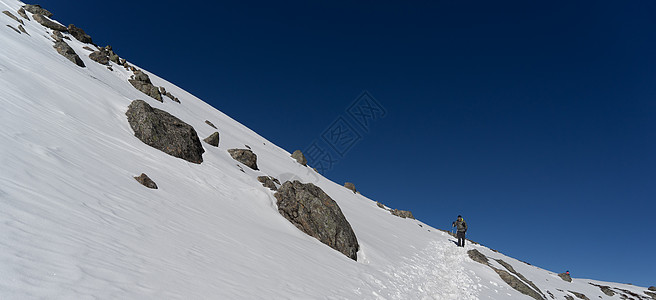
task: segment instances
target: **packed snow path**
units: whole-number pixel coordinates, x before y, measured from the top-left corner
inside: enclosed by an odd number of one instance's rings
[[[474,272],[466,270],[463,263],[468,257],[465,248],[459,248],[452,243],[434,241],[429,243],[429,246],[409,257],[403,258],[399,265],[381,271],[384,280],[369,277],[370,283],[379,289],[373,293],[376,299],[434,299],[473,300],[478,299],[478,284],[475,284],[481,279],[474,275]]]

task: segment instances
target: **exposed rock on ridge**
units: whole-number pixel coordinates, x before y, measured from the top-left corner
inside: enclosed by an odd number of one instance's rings
[[[259,170],[257,164],[257,155],[254,153],[249,149],[229,149],[228,151],[232,158],[240,162],[254,170]]]

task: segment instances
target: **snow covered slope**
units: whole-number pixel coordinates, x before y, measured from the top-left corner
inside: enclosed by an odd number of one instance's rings
[[[555,273],[526,264],[479,245],[468,244],[464,249],[456,247],[452,237],[419,221],[399,218],[376,206],[376,202],[332,182],[292,159],[288,153],[189,93],[146,71],[155,86],[163,86],[182,101],[178,104],[165,98],[163,104],[139,92],[127,80],[133,73],[113,63],[112,70],[89,59],[87,46],[73,38],[66,41],[84,61],[86,68],[81,68],[54,51],[51,31],[37,23],[29,12],[31,21],[24,20],[25,35],[12,30],[20,24],[5,14],[0,14],[0,276],[0,299],[532,299],[509,286],[489,267],[471,260],[466,251],[476,249],[488,257],[496,268],[505,268],[491,259],[501,259],[535,284],[547,298],[564,299],[580,292],[591,299],[647,298],[646,288],[575,278],[571,283],[562,280]],[[298,230],[278,213],[273,193],[255,179],[265,174],[283,181],[294,179],[318,185],[337,202],[356,234],[360,245],[357,263]],[[205,123],[207,119],[217,126],[222,138],[218,149],[204,144],[203,164],[194,164],[168,155],[141,142],[135,136],[124,115],[130,102],[140,98],[192,125],[202,139],[217,131]],[[241,166],[225,150],[248,146],[257,154],[260,172]],[[160,187],[156,190],[147,189],[132,178],[145,171]],[[0,0],[0,10],[15,14],[24,3],[12,0]],[[589,283],[612,287],[616,293],[611,297]]]

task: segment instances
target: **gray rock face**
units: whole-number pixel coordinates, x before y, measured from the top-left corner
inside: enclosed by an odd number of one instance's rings
[[[10,12],[5,10],[4,12],[3,10],[3,13],[13,19],[18,22],[22,25],[24,25],[24,24],[23,20],[18,19],[17,17]]]
[[[136,89],[157,100],[163,102],[161,95],[158,88],[153,85],[148,76],[148,75],[137,69],[131,79],[127,79]]]
[[[268,188],[274,191],[277,191],[278,189],[275,183],[278,182],[276,183],[280,184],[278,180],[272,177],[268,176],[258,176],[257,178],[259,182],[261,182],[263,186]]]
[[[81,59],[69,45],[65,42],[61,40],[57,41],[56,41],[53,47],[57,50],[57,52],[80,67],[85,67],[84,63]]]
[[[24,8],[22,7],[18,10],[18,14],[25,19],[29,21],[30,19],[27,15]]]
[[[278,210],[280,214],[305,233],[316,238],[323,243],[342,253],[353,260],[357,260],[357,253],[359,246],[357,239],[349,223],[344,216],[336,202],[329,197],[323,190],[311,183],[303,184],[297,180],[292,182],[286,181],[278,190],[274,195],[277,200]]]
[[[155,182],[150,179],[145,173],[142,173],[140,176],[134,177],[138,182],[147,187],[153,189],[158,189],[158,188]]]
[[[542,296],[541,299],[547,298],[546,297],[542,292],[533,282],[529,280],[522,274],[516,271],[511,265],[500,259],[495,260],[507,270],[516,276],[522,281],[527,284],[532,288],[532,290],[538,293]]]
[[[615,295],[615,294],[609,286],[605,286],[592,283],[588,283],[594,286],[596,286],[600,288],[603,293],[611,297]]]
[[[565,273],[562,273],[558,274],[559,277],[565,281],[571,282],[572,280],[571,276]]]
[[[291,157],[295,159],[298,163],[304,166],[307,166],[307,160],[303,153],[299,150],[296,150],[292,153]]]
[[[406,218],[415,219],[413,215],[410,211],[398,210],[399,209],[394,209],[390,211],[392,215],[394,215],[402,218]]]
[[[43,8],[39,5],[33,5],[27,4],[22,7],[23,8],[33,14],[39,14],[44,15],[48,17],[52,17],[53,15],[52,13],[47,10]]]
[[[249,149],[229,149],[228,151],[232,158],[240,162],[254,170],[259,170],[257,164],[257,155],[254,153]]]
[[[80,28],[77,27],[73,24],[69,24],[68,29],[69,33],[79,41],[84,43],[93,44],[92,39],[89,35],[85,33],[85,31]]]
[[[205,142],[215,147],[218,147],[219,143],[219,133],[217,132],[215,132],[208,137],[204,139]]]
[[[129,106],[126,114],[130,125],[135,132],[135,136],[145,143],[170,155],[198,164],[203,163],[202,155],[204,151],[196,132],[193,127],[164,111],[152,107],[143,100],[134,100]]]
[[[656,286],[651,286],[647,289],[651,291],[656,291]]]
[[[587,296],[581,293],[580,293],[573,291],[570,290],[569,292],[575,295],[577,298],[586,300],[590,300]]]
[[[57,30],[62,32],[66,32],[68,31],[67,27],[64,26],[49,19],[43,15],[39,14],[34,14],[33,17],[35,21],[36,21],[45,27],[49,28],[53,30]]]

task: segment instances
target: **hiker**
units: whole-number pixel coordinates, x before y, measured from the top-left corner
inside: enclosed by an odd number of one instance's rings
[[[467,230],[467,225],[461,215],[458,215],[457,220],[452,223],[452,227],[457,227],[457,232],[456,236],[458,239],[457,245],[460,247],[464,247],[465,243],[465,234]]]
[[[566,272],[567,275],[570,275],[570,273],[568,269]]]

